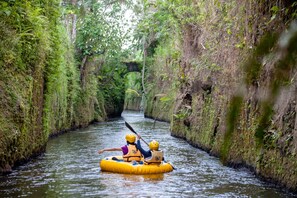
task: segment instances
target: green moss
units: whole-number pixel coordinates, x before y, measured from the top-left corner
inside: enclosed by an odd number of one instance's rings
[[[58,130],[65,129],[67,106],[67,76],[70,72],[68,63],[72,64],[69,56],[64,56],[68,48],[64,45],[68,45],[65,31],[63,34],[63,27],[58,21],[60,16],[59,1],[52,1],[49,3],[46,1],[31,2],[25,1],[11,1],[0,9],[1,20],[0,63],[0,80],[1,100],[0,105],[4,112],[0,113],[0,124],[1,128],[0,139],[1,143],[0,148],[0,166],[13,165],[15,162],[25,160],[36,153],[39,153],[44,147],[51,130]],[[51,104],[55,104],[57,108],[52,108]],[[3,8],[6,12],[1,12]],[[3,122],[5,119],[7,123]]]
[[[206,97],[205,95],[205,101],[202,108],[202,116],[201,114],[202,119],[201,124],[202,126],[199,133],[199,138],[196,138],[196,141],[198,141],[210,148],[212,146],[214,139],[213,140],[214,127],[217,116],[216,115],[216,111],[214,106],[212,97],[211,95],[207,95]]]
[[[248,61],[245,62],[244,69],[246,73],[245,78],[247,84],[251,84],[256,83],[259,79],[260,75],[262,71],[262,63],[261,61],[264,56],[267,55],[274,46],[277,40],[277,34],[266,34],[261,40],[259,44],[255,49],[248,60]]]
[[[259,145],[262,146],[263,144],[263,140],[266,132],[270,126],[271,122],[271,119],[273,115],[272,103],[271,105],[269,102],[267,102],[263,104],[262,111],[263,112],[260,118],[260,120],[256,130],[255,131],[255,136],[257,139]]]
[[[227,116],[227,128],[225,133],[223,142],[220,153],[221,159],[224,162],[222,163],[226,163],[227,161],[229,150],[232,144],[233,139],[232,141],[233,132],[235,131],[235,127],[237,124],[237,122],[240,117],[241,106],[243,101],[243,98],[239,96],[235,96],[231,99],[230,106]]]

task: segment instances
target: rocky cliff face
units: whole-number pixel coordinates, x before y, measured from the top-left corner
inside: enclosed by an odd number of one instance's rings
[[[243,165],[249,167],[262,177],[277,183],[294,191],[297,191],[297,179],[296,146],[297,142],[296,129],[296,49],[296,27],[291,28],[288,35],[278,36],[289,27],[293,5],[285,1],[273,1],[258,3],[254,1],[241,2],[235,1],[223,2],[218,6],[211,1],[200,5],[200,16],[204,9],[206,17],[199,23],[182,25],[181,42],[169,41],[158,48],[165,48],[175,42],[175,51],[181,55],[175,58],[171,53],[162,54],[156,51],[155,58],[155,64],[162,62],[162,69],[174,68],[173,72],[166,79],[158,72],[154,72],[154,76],[149,76],[148,80],[158,88],[149,89],[150,99],[145,113],[149,116],[156,116],[165,120],[171,120],[172,135],[183,138],[193,145],[203,149],[219,157],[226,165],[239,166]],[[166,116],[160,115],[165,103],[160,100],[151,105],[158,94],[171,95],[173,102],[165,107]],[[153,71],[161,70],[151,65]],[[198,5],[193,0],[192,5]],[[269,36],[264,36],[269,32]],[[173,87],[174,82],[177,86]]]
[[[47,1],[35,1],[23,3],[20,1],[1,2],[0,15],[0,128],[0,173],[10,172],[17,164],[22,163],[43,152],[49,137],[74,128],[86,126],[92,122],[105,120],[108,116],[121,114],[123,105],[124,93],[120,95],[118,101],[112,97],[108,101],[103,94],[103,89],[98,84],[98,71],[95,71],[96,60],[87,61],[82,74],[78,69],[74,57],[73,45],[70,41],[64,25],[60,22],[61,16],[60,9],[61,1],[51,1],[50,5]]]

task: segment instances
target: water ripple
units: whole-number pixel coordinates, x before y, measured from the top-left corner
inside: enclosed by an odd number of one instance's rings
[[[79,130],[64,134],[49,141],[47,146],[46,153],[38,158],[23,166],[18,167],[12,174],[0,177],[0,194],[4,197],[129,197],[179,197],[292,197],[294,195],[287,194],[272,186],[257,179],[252,173],[245,169],[234,169],[223,166],[217,158],[210,156],[205,152],[191,146],[183,140],[170,136],[169,124],[144,118],[143,114],[135,112],[124,112],[121,118],[114,119],[108,122],[95,124],[85,129]],[[130,132],[124,125],[125,120],[148,142],[154,139],[160,142],[160,147],[165,153],[165,159],[173,164],[177,170],[166,174],[148,175],[129,175],[100,172],[99,161],[106,156],[122,154],[119,152],[107,152],[100,155],[96,154],[98,150],[107,147],[119,147],[123,145],[125,141],[125,135]],[[142,143],[143,147],[147,148],[146,144]]]

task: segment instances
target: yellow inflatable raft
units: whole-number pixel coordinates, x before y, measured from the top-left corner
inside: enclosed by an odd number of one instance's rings
[[[134,163],[130,162],[124,162],[122,156],[110,156],[112,157],[107,157],[101,160],[100,164],[101,170],[102,171],[112,172],[116,173],[133,174],[153,174],[164,173],[173,171],[173,168],[171,164],[164,162],[163,161],[160,165],[152,164],[148,165],[135,162]]]

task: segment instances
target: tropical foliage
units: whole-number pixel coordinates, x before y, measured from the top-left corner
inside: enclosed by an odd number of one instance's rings
[[[124,76],[127,68],[121,62],[126,53],[122,51],[124,35],[122,31],[123,25],[122,17],[129,4],[123,1],[65,1],[61,4],[59,0],[50,1],[46,0],[21,1],[9,0],[0,2],[0,57],[0,106],[3,111],[0,112],[0,171],[8,171],[16,162],[24,160],[43,151],[49,136],[76,127],[85,126],[91,122],[106,119],[107,115],[119,115],[123,107],[125,90],[125,83]]]

